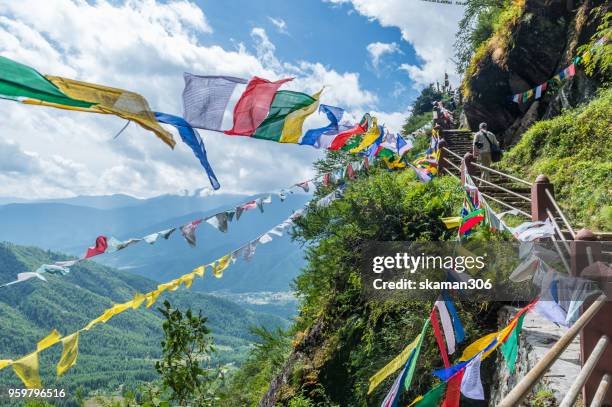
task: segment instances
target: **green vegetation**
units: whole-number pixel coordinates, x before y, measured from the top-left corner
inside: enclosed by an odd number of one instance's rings
[[[32,351],[37,341],[47,335],[54,327],[64,335],[81,328],[111,305],[128,300],[137,292],[146,292],[156,287],[156,283],[148,279],[122,272],[87,261],[73,267],[67,276],[49,276],[47,284],[37,279],[3,289],[0,298],[0,324],[4,333],[0,336],[1,358],[17,358]],[[80,337],[78,363],[60,379],[56,376],[55,367],[61,352],[61,346],[57,345],[41,353],[40,364],[43,385],[47,388],[66,389],[67,399],[52,401],[57,406],[77,406],[80,398],[87,399],[100,395],[106,400],[110,395],[125,397],[139,390],[141,384],[158,380],[154,364],[162,355],[160,347],[163,316],[152,309],[129,310],[84,334]],[[176,307],[204,310],[209,318],[208,324],[216,344],[215,364],[230,365],[243,361],[257,336],[249,331],[249,326],[265,326],[271,329],[285,325],[285,320],[274,316],[249,311],[232,302],[201,293],[182,289],[168,294]],[[0,282],[13,281],[17,273],[32,271],[41,264],[66,259],[65,256],[34,248],[0,242]],[[23,386],[9,367],[0,371],[0,389],[8,387],[19,388]]]
[[[610,188],[610,175],[612,171],[612,145],[610,141],[610,131],[612,127],[612,88],[600,92],[599,96],[586,105],[566,111],[561,115],[552,119],[538,122],[525,133],[518,144],[505,155],[501,165],[513,173],[519,174],[532,180],[539,174],[546,174],[554,185],[556,198],[572,221],[585,227],[604,230],[612,230],[612,198]]]
[[[605,85],[609,85],[612,80],[612,43],[609,38],[612,38],[612,12],[602,5],[591,10],[591,15],[601,21],[596,33],[592,36],[591,41],[577,49],[581,55],[583,66],[587,75],[599,77]]]

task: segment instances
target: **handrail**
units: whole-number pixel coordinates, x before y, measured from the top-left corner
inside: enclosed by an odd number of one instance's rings
[[[561,250],[554,236],[551,236],[551,238],[555,247],[556,250],[559,255],[566,270],[568,274],[571,274],[571,269],[565,258],[565,257],[561,251]]]
[[[560,407],[572,407],[574,404],[579,394],[581,389],[588,379],[596,366],[599,360],[605,351],[609,343],[609,337],[605,335],[602,335],[596,344],[588,358],[584,363],[582,368],[575,380],[572,384],[559,406]]]
[[[556,231],[559,235],[569,255],[571,256],[571,251],[570,247],[556,221],[553,215],[549,209],[547,207],[546,211]]]
[[[603,306],[606,302],[606,296],[601,294],[589,307],[581,316],[538,362],[508,394],[504,398],[497,407],[513,407],[518,405],[529,393],[538,380],[544,375],[582,329],[595,315]]]
[[[591,403],[589,407],[601,407],[604,401],[609,387],[612,380],[612,376],[608,373],[604,374]]]
[[[460,167],[443,157],[444,162],[445,161],[456,169],[460,171],[461,170]]]
[[[447,172],[450,175],[457,179],[459,179],[459,177],[458,177],[449,170],[447,168],[443,168],[443,170]]]
[[[481,182],[483,182],[499,189],[507,193],[509,193],[525,200],[528,202],[531,202],[531,198],[526,197],[513,191],[512,191],[500,186],[478,177],[474,176],[471,177]]]
[[[510,209],[515,210],[516,210],[525,216],[531,219],[531,215],[525,212],[518,208],[516,208],[506,203],[495,198],[494,197],[479,191],[481,195],[482,195],[486,198],[490,199]]]
[[[444,150],[450,153],[461,160],[462,160],[462,157],[456,153],[446,147],[442,147],[443,149]]]
[[[471,164],[477,167],[506,177],[518,182],[525,184],[531,187],[532,183],[514,176],[507,174],[502,172],[482,165],[475,162]]]
[[[545,189],[545,192],[561,218],[570,232],[571,235],[574,240],[576,235],[574,230],[569,223],[558,205],[556,201],[548,189]]]

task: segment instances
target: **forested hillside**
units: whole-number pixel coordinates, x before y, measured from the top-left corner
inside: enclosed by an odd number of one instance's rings
[[[36,279],[12,286],[0,288],[0,324],[3,332],[0,343],[3,358],[16,358],[32,351],[32,346],[54,328],[64,335],[81,328],[111,305],[131,299],[136,292],[148,292],[158,285],[154,281],[90,262],[75,265],[67,276],[48,276],[48,283]],[[56,346],[40,354],[41,377],[44,385],[51,388],[64,388],[69,396],[64,405],[73,405],[77,392],[84,397],[94,392],[106,395],[137,387],[139,382],[150,382],[158,379],[153,364],[161,352],[162,320],[155,306],[149,310],[143,308],[126,312],[82,335],[80,339],[78,362],[64,377],[56,379],[55,368],[62,346]],[[249,329],[254,326],[286,327],[287,321],[279,317],[247,310],[230,301],[188,290],[180,290],[159,298],[169,298],[174,306],[182,308],[190,307],[194,310],[202,310],[208,318],[217,349],[216,360],[221,364],[237,363],[243,359],[255,337]],[[8,243],[0,243],[0,282],[13,281],[17,273],[32,271],[42,264],[65,259],[65,256],[31,247],[20,246]],[[0,388],[22,387],[11,368],[0,371]]]

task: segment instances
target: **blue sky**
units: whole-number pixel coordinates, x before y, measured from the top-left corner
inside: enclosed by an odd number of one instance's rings
[[[382,27],[377,20],[372,20],[356,12],[351,4],[333,4],[315,0],[300,1],[298,6],[293,1],[271,0],[265,2],[266,6],[261,8],[261,2],[243,0],[227,2],[201,0],[196,3],[204,9],[210,22],[215,28],[212,36],[203,36],[202,41],[208,44],[221,44],[225,47],[231,47],[240,42],[247,44],[251,43],[251,30],[256,27],[263,27],[276,47],[276,53],[280,60],[291,61],[302,60],[317,61],[338,71],[358,72],[363,86],[381,96],[378,108],[385,111],[398,111],[404,109],[418,94],[418,90],[411,86],[412,82],[408,74],[398,68],[403,63],[420,64],[410,43],[403,41],[399,27]],[[367,46],[373,42],[395,43],[400,51],[382,55],[377,67],[373,66],[372,56],[367,52]],[[271,20],[284,21],[286,28],[282,31]]]
[[[285,88],[313,93],[326,86],[320,102],[345,108],[357,117],[370,111],[391,131],[398,131],[410,113],[408,107],[421,88],[449,73],[455,83],[459,81],[450,58],[462,7],[417,0],[355,0],[257,1],[235,0],[45,0],[0,1],[0,54],[33,67],[41,72],[126,89],[144,95],[154,110],[181,115],[182,107],[183,72],[210,75],[231,75],[246,78],[255,75],[270,79],[295,77]],[[0,119],[3,135],[0,139],[0,196],[43,198],[121,193],[144,197],[210,186],[207,178],[189,148],[179,142],[173,151],[149,132],[132,124],[118,138],[112,137],[126,123],[117,117],[31,106],[0,100]],[[313,176],[312,162],[324,154],[316,149],[201,131],[211,163],[223,188],[218,193],[256,193],[277,190]],[[325,124],[323,115],[314,114],[306,120],[305,129]],[[231,124],[231,114],[226,113],[226,124]]]

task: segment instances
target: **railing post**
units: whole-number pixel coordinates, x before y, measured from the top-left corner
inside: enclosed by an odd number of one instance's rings
[[[541,173],[536,179],[531,188],[531,211],[532,221],[544,221],[548,218],[547,209],[554,213],[554,208],[547,195],[545,190],[549,190],[554,197],[554,189],[552,184],[546,176]]]
[[[610,277],[590,273],[585,275],[582,271],[592,262],[596,262],[602,258],[601,243],[597,242],[596,237],[590,230],[582,229],[577,232],[575,240],[571,242],[571,266],[573,276],[582,277],[592,280],[601,280],[605,283]],[[584,365],[602,335],[612,336],[612,325],[611,321],[612,309],[612,303],[607,302],[581,331],[581,361]],[[612,347],[608,346],[583,388],[583,397],[585,405],[589,405],[593,398],[605,373],[612,373]],[[612,405],[612,392],[608,392],[603,403]],[[584,304],[583,309],[587,309],[591,302]]]
[[[467,152],[464,156],[461,167],[461,179],[462,185],[465,185],[466,173],[471,175],[475,175],[476,168],[473,164],[475,160],[474,156],[469,152]]]
[[[445,139],[441,138],[438,143],[439,154],[438,169],[438,173],[439,175],[443,175],[443,171],[446,165],[445,159],[447,156],[445,149],[447,147],[447,143]]]

